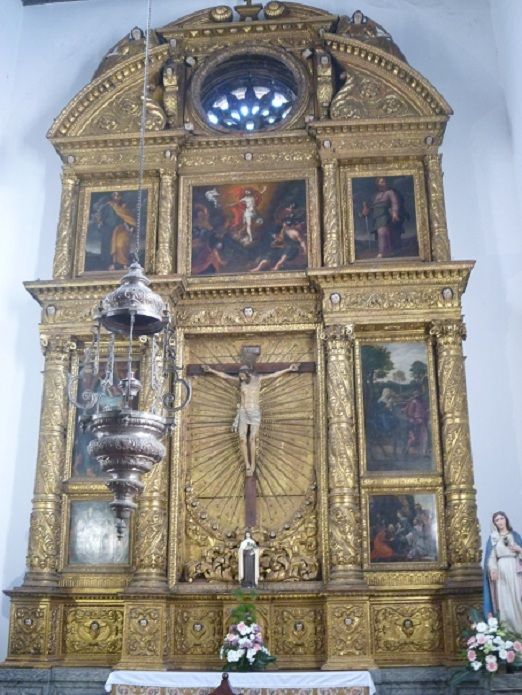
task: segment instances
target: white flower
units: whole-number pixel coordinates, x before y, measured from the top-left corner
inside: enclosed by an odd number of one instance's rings
[[[477,623],[476,628],[477,632],[481,633],[485,633],[487,631],[488,627],[488,626],[485,622],[481,621],[482,622]]]
[[[503,638],[497,635],[493,639],[493,643],[498,644],[496,645],[501,645],[503,642]]]
[[[496,655],[490,654],[485,657],[485,661],[488,663],[494,663],[498,660],[497,659]]]
[[[247,650],[246,655],[247,659],[251,664],[253,663],[255,659],[256,652],[257,651],[252,648],[251,648]]]
[[[244,636],[250,633],[250,627],[243,622],[241,622],[237,624],[237,630],[240,634]]]
[[[488,625],[490,628],[497,629],[498,627],[498,621],[497,619],[493,617],[489,617],[488,620]]]
[[[245,650],[230,650],[227,654],[227,661],[231,663],[236,662],[238,662],[243,654],[241,653]]]
[[[510,640],[506,640],[504,645],[506,649],[512,649],[513,647],[513,642]]]
[[[476,671],[478,671],[482,666],[481,662],[477,661],[475,661],[471,663],[471,667]]]
[[[507,653],[506,649],[500,649],[499,652],[499,658],[503,660],[506,660],[507,658]]]

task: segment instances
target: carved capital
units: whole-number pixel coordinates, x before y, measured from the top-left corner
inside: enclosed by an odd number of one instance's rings
[[[69,358],[71,352],[75,351],[77,347],[75,342],[71,340],[69,336],[48,334],[42,333],[40,336],[40,345],[42,352],[46,358],[46,365],[52,362],[56,362],[60,363],[64,362],[68,362]]]
[[[353,324],[342,325],[340,324],[331,325],[325,326],[321,333],[321,338],[325,341],[328,353],[329,353],[333,350],[344,349],[353,343],[355,337]]]
[[[430,330],[430,335],[436,337],[438,349],[442,348],[461,345],[462,340],[466,340],[467,334],[466,327],[464,321],[433,321]]]

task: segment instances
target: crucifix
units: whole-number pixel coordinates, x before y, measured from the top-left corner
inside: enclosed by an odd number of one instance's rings
[[[256,506],[256,480],[257,452],[261,419],[260,397],[262,381],[275,378],[290,372],[299,373],[314,371],[315,366],[312,362],[256,364],[260,351],[260,346],[242,346],[239,364],[225,365],[191,365],[189,375],[204,374],[213,375],[236,383],[239,387],[239,401],[233,429],[238,434],[241,455],[245,473],[245,526],[248,528],[256,526],[257,517]]]

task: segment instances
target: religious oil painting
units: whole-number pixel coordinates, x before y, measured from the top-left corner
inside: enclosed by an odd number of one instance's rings
[[[100,371],[102,378],[96,377],[90,373],[84,374],[78,382],[77,395],[76,399],[79,404],[83,402],[90,391],[99,396],[98,406],[99,410],[108,410],[112,407],[116,407],[122,402],[123,390],[119,383],[126,375],[127,369],[127,360],[117,359],[114,364],[114,373],[111,385],[103,386],[102,381],[105,377],[105,366],[102,362]],[[88,453],[88,445],[95,438],[92,434],[82,428],[81,418],[84,413],[77,408],[74,417],[74,437],[72,451],[72,478],[97,478],[103,475],[100,464],[97,460]],[[139,362],[133,362],[133,369],[135,376],[139,379]],[[133,399],[132,407],[138,407],[138,395]],[[84,411],[88,414],[94,412],[94,410]]]
[[[434,405],[431,385],[431,363],[426,343],[422,341],[406,342],[378,342],[363,344],[360,351],[360,366],[364,419],[364,435],[361,448],[364,452],[367,472],[393,473],[429,473],[435,470],[438,458],[437,439],[433,434]]]
[[[416,492],[412,494],[370,494],[369,499],[369,532],[370,536],[369,553],[370,564],[435,562],[439,560],[437,499],[435,493],[431,492],[422,493]]]
[[[351,179],[352,212],[353,218],[354,260],[406,258],[419,258],[419,246],[414,179],[413,175],[395,175],[393,176],[373,176],[359,177]]]
[[[303,270],[308,267],[308,238],[306,180],[287,180],[283,181],[248,182],[231,184],[201,185],[192,187],[192,219],[191,274],[196,275],[214,275],[234,273],[250,273]]]
[[[70,523],[68,561],[68,565],[124,565],[129,563],[129,535],[128,526],[124,530],[122,539],[118,539],[116,531],[115,516],[107,501],[89,500],[73,500],[70,505]]]
[[[81,197],[80,222],[81,234],[77,257],[78,272],[92,272],[100,273],[114,271],[122,271],[128,268],[134,257],[139,246],[138,259],[142,266],[150,266],[150,257],[152,216],[149,215],[151,192],[151,186],[146,186],[142,189],[139,239],[137,234],[139,199],[139,190],[114,186],[114,188],[84,190]]]

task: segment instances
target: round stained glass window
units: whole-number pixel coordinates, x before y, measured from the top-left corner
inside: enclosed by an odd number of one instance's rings
[[[284,124],[294,112],[298,97],[298,92],[295,75],[283,62],[271,56],[251,54],[233,56],[223,61],[205,76],[201,83],[200,100],[201,110],[208,125],[222,131],[250,133],[274,129]]]

